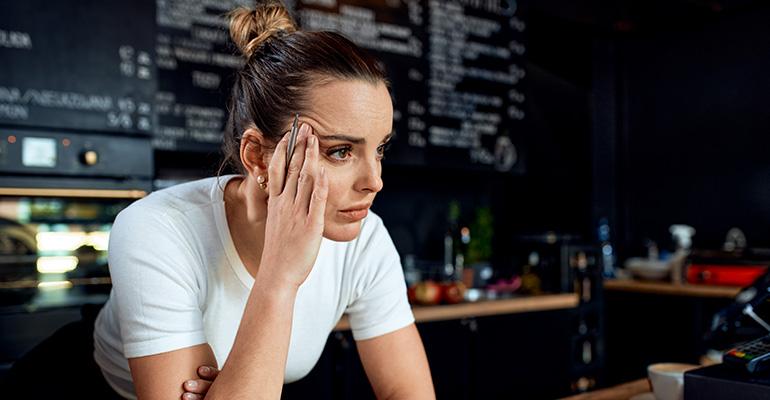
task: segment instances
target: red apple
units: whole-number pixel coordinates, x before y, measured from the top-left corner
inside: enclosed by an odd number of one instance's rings
[[[459,281],[449,282],[444,284],[443,291],[443,299],[446,303],[451,304],[456,304],[464,301],[464,297],[466,289],[466,287],[463,283]]]
[[[429,280],[418,283],[415,287],[415,299],[418,303],[426,305],[431,305],[438,304],[441,299],[441,287],[435,282]]]

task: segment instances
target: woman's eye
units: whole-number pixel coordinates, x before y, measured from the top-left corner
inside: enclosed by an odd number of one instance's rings
[[[335,149],[331,150],[327,153],[330,157],[336,160],[345,160],[350,154],[350,149],[348,148],[338,148],[340,149]]]
[[[378,154],[382,157],[384,157],[384,153],[390,148],[391,143],[389,141],[388,143],[384,143],[380,145],[377,149]]]

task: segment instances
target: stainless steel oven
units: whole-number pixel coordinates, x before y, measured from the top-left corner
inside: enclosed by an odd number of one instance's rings
[[[109,233],[115,216],[133,201],[148,194],[152,185],[153,155],[149,137],[81,132],[5,127],[0,128],[0,375],[9,368],[13,361],[61,326],[80,317],[80,308],[85,304],[104,303],[111,289],[107,259]]]

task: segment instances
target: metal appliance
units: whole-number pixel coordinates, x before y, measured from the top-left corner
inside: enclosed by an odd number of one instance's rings
[[[117,213],[135,200],[144,196],[152,189],[153,155],[149,137],[0,126],[0,339],[0,378],[14,361],[61,326],[80,317],[80,308],[85,304],[96,304],[105,302],[111,288],[106,256],[110,228]]]

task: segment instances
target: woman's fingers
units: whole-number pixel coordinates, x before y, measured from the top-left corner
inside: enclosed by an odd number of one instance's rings
[[[189,380],[184,382],[183,388],[185,392],[182,397],[184,399],[200,399],[204,398],[210,387],[216,375],[214,377],[194,380]]]
[[[309,205],[315,182],[318,176],[318,138],[314,135],[310,135],[307,140],[307,144],[305,152],[304,162],[299,175],[297,191],[295,202],[295,208],[301,212],[301,215],[306,215],[309,211]]]
[[[288,144],[289,134],[286,134],[279,142],[276,147],[268,167],[268,174],[269,178],[268,183],[268,193],[272,196],[276,196],[282,193],[284,186],[286,167],[286,151]]]
[[[329,185],[327,175],[324,167],[320,167],[318,178],[315,180],[309,206],[309,221],[315,226],[323,227],[324,223],[324,217]]]
[[[185,391],[182,396],[182,399],[187,400],[199,399],[203,399],[210,388],[212,381],[201,379],[196,380],[189,380],[184,383],[183,388]]]
[[[197,372],[200,378],[212,381],[218,376],[219,372],[217,368],[209,366],[202,366],[200,367],[199,367]]]
[[[202,379],[198,379],[196,380],[191,380],[185,381],[183,387],[186,392],[197,394],[201,394],[205,395],[208,391],[213,381]]]
[[[310,125],[306,123],[302,123],[299,129],[295,148],[288,167],[285,178],[285,185],[284,189],[281,193],[286,195],[290,199],[295,199],[296,197],[298,180],[304,162],[307,139],[310,134],[311,129]]]
[[[216,378],[219,372],[217,368],[209,366],[202,366],[198,368],[197,373],[201,379],[191,380],[186,381],[183,385],[184,392],[181,399],[188,400],[192,400],[203,399],[210,388],[211,385]]]

